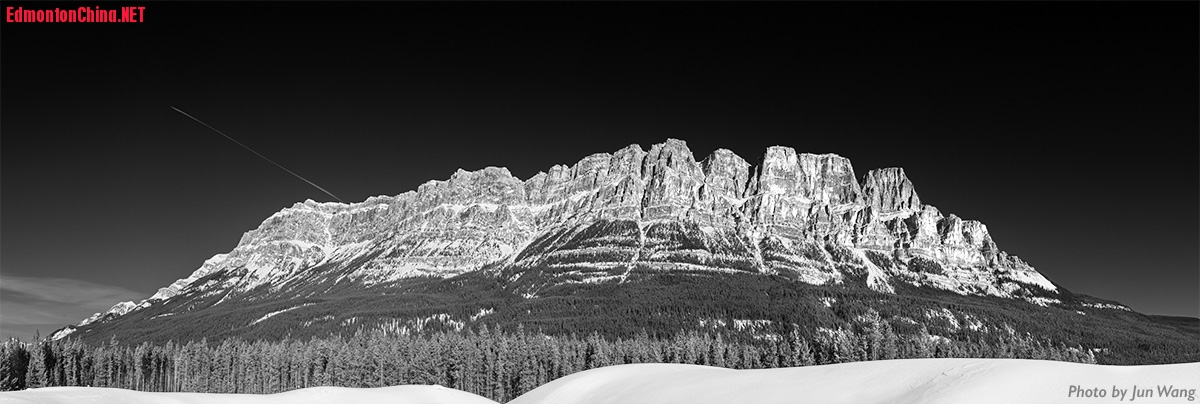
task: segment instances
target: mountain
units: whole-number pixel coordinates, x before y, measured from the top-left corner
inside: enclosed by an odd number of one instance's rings
[[[808,324],[815,328],[833,328],[869,310],[882,312],[899,325],[922,325],[952,334],[966,332],[1032,332],[1050,335],[1079,335],[1066,329],[1154,324],[1140,335],[1152,341],[1170,340],[1197,327],[1190,320],[1170,321],[1137,314],[1121,304],[1071,293],[997,246],[982,223],[947,214],[922,201],[902,168],[881,168],[857,176],[849,160],[834,154],[806,154],[781,146],[770,147],[756,165],[723,148],[698,161],[684,141],[671,139],[646,149],[634,144],[612,153],[594,153],[571,166],[557,165],[522,182],[503,167],[455,172],[448,180],[427,182],[414,191],[349,204],[306,201],[281,210],[244,235],[232,251],[214,256],[189,276],[173,283],[142,302],[127,302],[53,334],[56,339],[72,333],[92,340],[113,335],[136,341],[234,337],[297,337],[374,329],[405,333],[434,329],[465,329],[488,323],[504,326],[526,323],[551,332],[667,332],[681,328],[715,328],[752,333]]]

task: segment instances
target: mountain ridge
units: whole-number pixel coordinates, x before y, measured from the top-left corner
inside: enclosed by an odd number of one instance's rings
[[[595,153],[570,166],[558,164],[523,181],[501,167],[457,171],[446,180],[431,180],[410,191],[348,204],[308,200],[280,210],[243,235],[234,250],[210,258],[200,268],[139,303],[127,302],[53,334],[56,339],[95,323],[110,322],[173,299],[212,300],[204,308],[239,299],[282,299],[320,296],[311,285],[354,283],[363,287],[384,287],[414,277],[448,278],[480,270],[508,283],[513,292],[528,299],[553,286],[627,281],[634,270],[736,272],[783,276],[812,285],[838,285],[851,282],[882,293],[894,293],[898,285],[935,288],[966,296],[990,296],[1021,299],[1040,306],[1062,303],[1066,292],[1023,261],[1000,250],[980,222],[942,214],[935,206],[924,204],[902,168],[875,169],[857,177],[850,160],[835,154],[798,153],[788,146],[771,146],[755,166],[728,149],[718,149],[698,162],[683,140],[669,139],[646,150],[636,143],[611,153]],[[178,310],[150,318],[181,314]],[[1130,310],[1118,303],[1110,309]]]

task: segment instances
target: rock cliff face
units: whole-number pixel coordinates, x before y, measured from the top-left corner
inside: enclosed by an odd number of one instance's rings
[[[446,277],[474,270],[490,271],[518,286],[527,297],[551,283],[624,281],[624,274],[636,267],[654,270],[739,271],[785,275],[812,284],[862,283],[881,292],[892,292],[901,284],[938,288],[960,293],[1031,299],[1054,294],[1056,287],[1028,264],[999,250],[982,223],[944,214],[921,201],[912,183],[900,167],[871,170],[860,179],[848,159],[832,154],[806,154],[781,146],[770,147],[756,166],[728,150],[719,149],[698,162],[684,141],[671,139],[645,150],[635,144],[612,153],[591,154],[572,166],[557,165],[522,182],[506,169],[492,167],[472,172],[460,170],[444,181],[430,181],[411,191],[350,204],[302,202],[278,212],[244,235],[235,250],[215,256],[189,277],[177,281],[135,307],[120,304],[120,315],[187,291],[234,296],[256,290],[280,290],[307,282],[359,282],[370,286],[416,275]]]

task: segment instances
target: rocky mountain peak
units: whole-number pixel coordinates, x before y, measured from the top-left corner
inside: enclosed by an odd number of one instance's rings
[[[747,199],[751,182],[750,164],[730,150],[724,149],[716,149],[701,164],[704,177],[704,182],[698,192],[699,207],[705,221],[729,224],[742,219],[741,208]]]
[[[902,168],[895,167],[891,168],[883,168],[869,171],[863,182],[862,191],[864,203],[874,208],[877,212],[884,213],[919,210],[922,205],[912,183],[908,178]]]
[[[691,151],[684,141],[669,138],[666,142],[654,145],[644,159],[642,172],[646,187],[643,198],[643,219],[654,219],[672,217],[684,217],[698,199],[699,188],[704,184],[704,174],[700,164],[696,162]]]

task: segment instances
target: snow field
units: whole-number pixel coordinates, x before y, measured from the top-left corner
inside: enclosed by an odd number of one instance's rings
[[[1059,403],[1078,404],[1123,402],[1112,395],[1114,387],[1122,390],[1152,388],[1154,396],[1136,398],[1137,402],[1151,403],[1188,402],[1188,391],[1193,397],[1200,386],[1200,363],[1144,366],[1106,366],[1047,361],[1008,359],[906,359],[778,369],[736,370],[694,365],[668,364],[639,364],[614,366],[573,374],[548,383],[513,400],[509,404],[676,404],[805,404],[914,404]],[[1182,390],[1182,397],[1159,397],[1160,385]],[[1087,397],[1081,391],[1090,389],[1106,392],[1104,397]],[[1133,397],[1127,393],[1126,402]]]

